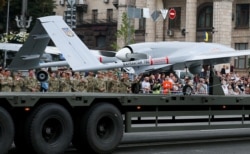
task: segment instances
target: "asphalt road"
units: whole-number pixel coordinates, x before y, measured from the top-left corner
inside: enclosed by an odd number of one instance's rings
[[[179,131],[148,133],[128,133],[124,134],[123,140],[117,149],[112,153],[115,154],[176,154],[250,154],[250,129],[230,129],[226,130],[192,131]],[[72,146],[64,154],[80,154]],[[13,147],[11,154],[15,150]]]
[[[199,131],[190,131],[168,132],[146,133],[128,134],[124,136],[123,142],[117,149],[113,154],[130,154],[134,153],[141,154],[202,154],[250,154],[250,129],[235,129],[233,130],[221,130]]]

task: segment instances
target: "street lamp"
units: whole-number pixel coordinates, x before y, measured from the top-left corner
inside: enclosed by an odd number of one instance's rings
[[[73,28],[73,13],[74,5],[76,4],[76,0],[67,0],[68,4],[70,5],[71,11],[71,28]]]
[[[7,7],[7,13],[6,26],[6,35],[8,35],[9,31],[9,14],[10,0],[8,0]],[[5,69],[6,65],[7,53],[7,50],[4,50],[4,62],[3,66]]]
[[[10,0],[8,0],[7,7],[7,14],[6,27],[6,33],[8,36],[9,30],[9,10],[10,4]]]
[[[26,29],[30,27],[30,24],[32,20],[32,18],[30,15],[28,22],[26,17],[27,9],[27,0],[22,0],[22,13],[20,18],[19,20],[17,15],[16,18],[17,19],[15,19],[17,23],[18,28],[20,28],[20,32],[26,32]]]

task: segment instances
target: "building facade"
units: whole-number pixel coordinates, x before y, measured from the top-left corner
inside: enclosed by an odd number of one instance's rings
[[[58,7],[54,10],[56,15],[61,15],[65,17],[68,16],[69,18],[65,21],[69,20],[70,22],[71,10],[73,8],[73,19],[75,24],[74,31],[87,46],[92,49],[103,50],[113,50],[111,44],[116,42],[117,20],[117,9],[110,0],[57,0]],[[74,8],[68,5],[72,2],[71,1],[75,2]]]
[[[168,0],[157,0],[153,1],[149,0],[146,1],[142,0],[137,0],[136,5],[141,7],[145,7],[149,8],[152,13],[155,10],[175,8],[176,12],[176,17],[172,20],[168,18],[164,20],[161,16],[157,21],[153,21],[151,18],[147,18],[145,22],[145,26],[140,26],[141,27],[145,27],[144,31],[140,30],[141,33],[144,33],[144,41],[182,41],[201,42],[205,42],[204,35],[207,34],[208,36],[206,42],[213,42],[222,44],[233,47],[238,50],[249,49],[250,47],[250,1],[246,0],[175,0],[176,1]],[[231,63],[234,67],[237,72],[241,74],[246,74],[246,70],[249,66],[248,65],[248,57],[246,56],[236,58],[232,59]],[[138,26],[137,29],[139,28],[139,24],[134,24]],[[139,23],[141,21],[134,21]]]
[[[82,40],[86,43],[88,47],[96,49],[104,49],[111,50],[110,46],[116,39],[115,33],[122,23],[121,17],[123,12],[131,13],[127,11],[129,7],[140,9],[143,15],[144,13],[143,7],[148,9],[149,18],[139,17],[131,18],[131,23],[135,29],[135,42],[162,41],[178,41],[201,42],[214,42],[230,46],[238,50],[246,49],[250,48],[250,0],[167,0],[76,0],[77,5],[76,12],[76,26],[75,30]],[[238,72],[245,73],[248,67],[248,57],[246,56],[236,58],[232,59],[231,63]],[[176,16],[174,19],[164,18],[159,10],[169,10],[172,8],[176,11]],[[57,7],[56,14],[62,14],[66,6],[60,5]],[[123,46],[122,41],[118,39],[117,42],[119,46]],[[152,16],[158,13],[159,17],[156,19]],[[62,0],[58,0],[58,4],[63,1]]]

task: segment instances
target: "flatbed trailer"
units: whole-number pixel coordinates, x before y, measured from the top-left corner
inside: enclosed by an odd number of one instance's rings
[[[250,128],[250,97],[247,95],[228,96],[220,95],[176,95],[154,94],[138,94],[92,93],[64,93],[60,92],[50,93],[27,93],[23,92],[17,93],[16,92],[8,93],[0,92],[0,153],[7,153],[9,148],[14,141],[16,148],[22,152],[43,153],[63,153],[71,143],[79,150],[84,152],[101,153],[111,153],[119,144],[122,138],[124,132],[141,132],[164,131],[214,129],[245,128]]]

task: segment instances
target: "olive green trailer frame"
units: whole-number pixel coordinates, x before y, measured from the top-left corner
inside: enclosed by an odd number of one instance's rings
[[[97,153],[110,153],[118,146],[122,138],[123,133],[138,132],[167,131],[188,130],[222,129],[241,128],[250,128],[250,97],[247,95],[236,95],[232,96],[216,95],[180,95],[148,94],[83,93],[56,93],[27,93],[23,92],[19,93],[5,93],[1,92],[0,97],[0,153],[8,152],[8,147],[14,142],[18,150],[22,150],[35,153],[59,153],[64,151],[71,142],[79,150]]]

